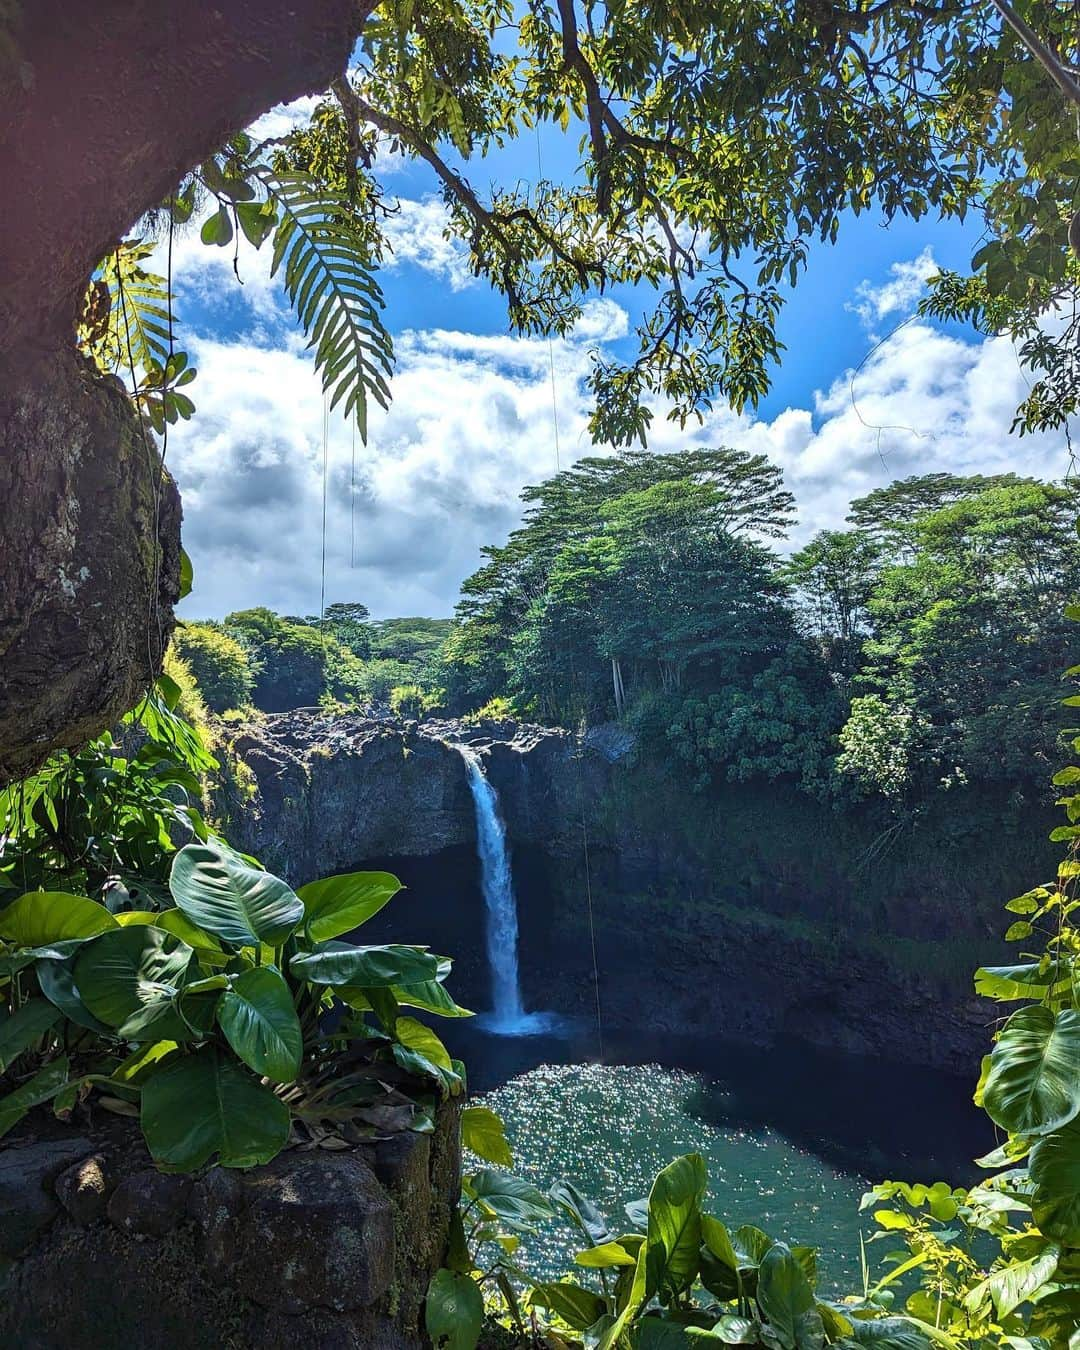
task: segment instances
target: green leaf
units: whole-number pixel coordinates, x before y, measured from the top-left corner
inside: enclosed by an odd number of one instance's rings
[[[614,1240],[588,1248],[575,1254],[575,1264],[587,1269],[601,1269],[632,1266],[636,1265],[637,1253],[640,1248],[640,1235],[632,1235],[639,1239],[632,1251],[620,1241]]]
[[[269,1162],[287,1144],[290,1127],[289,1110],[274,1093],[233,1060],[225,1058],[213,1046],[205,1046],[194,1054],[171,1058],[145,1081],[141,1095],[141,1127],[151,1154],[158,1166],[171,1171],[194,1171],[215,1157],[223,1167],[248,1167]]]
[[[613,1235],[607,1220],[595,1202],[566,1179],[559,1179],[549,1190],[549,1199],[567,1215],[589,1243],[593,1245],[604,1243]]]
[[[763,1256],[758,1274],[757,1301],[764,1317],[786,1350],[794,1350],[800,1340],[799,1333],[800,1319],[815,1308],[813,1292],[798,1261],[783,1243],[775,1243]]]
[[[277,214],[271,202],[246,201],[237,203],[236,212],[241,229],[248,241],[258,250],[277,224]]]
[[[496,1218],[517,1231],[529,1232],[537,1222],[546,1221],[554,1216],[554,1210],[546,1197],[535,1187],[519,1178],[507,1173],[483,1168],[468,1179],[467,1193],[478,1200],[482,1209],[491,1217]]]
[[[0,912],[0,936],[20,946],[39,947],[59,941],[90,937],[117,926],[116,920],[104,906],[86,897],[62,892],[31,892],[21,896]]]
[[[112,1036],[114,1031],[90,1013],[76,988],[73,975],[74,959],[73,955],[64,960],[41,956],[35,967],[35,972],[41,992],[67,1019],[76,1025],[106,1037]],[[76,951],[83,945],[80,941],[76,946]]]
[[[170,873],[170,890],[178,907],[191,922],[206,931],[236,946],[257,946],[261,941],[273,947],[282,945],[304,918],[303,903],[285,882],[267,872],[251,866],[224,845],[189,844],[177,853]]]
[[[1047,1243],[1041,1251],[1027,1260],[1010,1259],[1003,1268],[994,1272],[972,1289],[964,1300],[965,1307],[975,1314],[988,1299],[992,1299],[999,1318],[1005,1318],[1021,1303],[1028,1299],[1048,1282],[1055,1273],[1061,1254],[1061,1247],[1055,1243]]]
[[[731,1314],[725,1314],[714,1325],[707,1335],[728,1344],[746,1344],[755,1345],[759,1343],[760,1324],[747,1318]],[[692,1339],[696,1339],[695,1329],[688,1329]]]
[[[693,1350],[695,1342],[689,1337],[690,1328],[668,1320],[663,1316],[645,1315],[633,1330],[632,1337],[633,1350]]]
[[[179,598],[183,599],[191,594],[193,582],[193,567],[189,556],[185,549],[180,549]]]
[[[513,1167],[512,1153],[506,1138],[502,1120],[492,1109],[482,1106],[468,1106],[461,1113],[462,1145],[485,1161],[500,1167]]]
[[[1001,1001],[1041,998],[1046,993],[1048,986],[1046,974],[1041,972],[1039,964],[1027,964],[979,968],[975,973],[975,989],[978,994]]]
[[[875,1350],[930,1350],[932,1342],[912,1322],[904,1318],[895,1316],[864,1320],[856,1318],[851,1319],[852,1340],[838,1342],[843,1347],[864,1346],[871,1347]]]
[[[277,970],[269,967],[260,967],[247,970],[236,976],[217,1004],[217,1020],[232,1049],[255,1073],[278,1082],[293,1082],[299,1073],[303,1050],[303,1034],[288,985]]]
[[[217,211],[207,218],[200,229],[200,237],[203,243],[209,245],[227,246],[233,238],[233,227],[228,209],[224,206],[220,206]]]
[[[436,978],[439,966],[438,958],[419,947],[394,945],[378,946],[354,946],[345,943],[329,942],[315,951],[296,955],[290,961],[290,971],[297,977],[318,985],[343,985],[365,988],[414,984]]]
[[[175,1010],[176,1001],[194,957],[192,949],[175,937],[153,926],[133,926],[103,933],[83,946],[76,959],[73,972],[75,986],[87,1010],[123,1039],[146,1040],[152,1031],[152,1039],[185,1039],[191,1035]]]
[[[1080,1013],[1070,1009],[1055,1013],[1045,1007],[1037,1005],[1020,1009],[1008,1020],[991,1054],[990,1069],[983,1090],[983,1107],[997,1124],[1011,1132],[1025,1134],[1042,1133],[1060,1127],[1080,1112]]]
[[[0,1073],[5,1072],[13,1061],[54,1026],[60,1017],[60,1011],[45,998],[35,998],[22,1005],[17,1011],[0,1019]]]
[[[418,1008],[442,1017],[453,1018],[473,1017],[474,1013],[468,1009],[458,1005],[439,980],[430,980],[409,985],[393,986],[392,990],[399,1004]]]
[[[536,1285],[531,1292],[531,1301],[551,1310],[577,1331],[586,1331],[607,1311],[606,1302],[594,1292],[569,1282],[551,1282]]]
[[[381,910],[401,889],[401,884],[396,877],[384,872],[355,872],[330,877],[304,885],[297,892],[304,905],[306,930],[312,942],[321,943],[356,929]]]
[[[1035,1188],[1031,1201],[1034,1220],[1043,1234],[1068,1246],[1080,1246],[1080,1121],[1074,1120],[1063,1128],[1038,1140],[1032,1149],[1029,1161],[1030,1176]]]
[[[707,1185],[705,1162],[699,1154],[689,1154],[675,1160],[658,1174],[650,1191],[648,1206],[647,1269],[649,1289],[666,1302],[688,1289],[697,1275],[700,1263],[701,1225],[700,1205]]]
[[[443,1268],[437,1271],[430,1281],[425,1302],[425,1324],[427,1332],[437,1350],[475,1350],[484,1323],[484,1302],[480,1289],[468,1275]]]
[[[55,1097],[67,1084],[69,1077],[69,1060],[65,1057],[61,1057],[44,1066],[29,1080],[0,1100],[0,1138],[7,1134],[31,1109]]]
[[[725,1226],[712,1216],[702,1215],[702,1232],[703,1246],[700,1256],[700,1278],[703,1285],[720,1300],[725,1301],[737,1297],[741,1287],[739,1278],[740,1262]]]

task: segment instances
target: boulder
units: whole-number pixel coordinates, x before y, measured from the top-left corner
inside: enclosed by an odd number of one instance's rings
[[[52,1183],[60,1172],[92,1151],[92,1143],[83,1138],[38,1141],[9,1145],[0,1154],[0,1214],[4,1215],[0,1229],[0,1257],[17,1257],[30,1247],[40,1232],[50,1226],[61,1209],[53,1193]]]

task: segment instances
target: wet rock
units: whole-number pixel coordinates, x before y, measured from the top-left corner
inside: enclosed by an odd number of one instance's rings
[[[0,1214],[4,1215],[0,1229],[0,1256],[16,1257],[29,1247],[39,1232],[48,1227],[61,1210],[51,1187],[58,1173],[92,1151],[90,1140],[79,1138],[67,1140],[50,1140],[7,1146],[0,1155]]]
[[[192,1183],[190,1177],[164,1174],[152,1169],[143,1169],[127,1177],[117,1186],[108,1203],[107,1211],[109,1220],[117,1227],[127,1231],[148,1236],[161,1237],[172,1231],[184,1216]]]
[[[242,1292],[258,1304],[295,1315],[309,1308],[325,1308],[341,1312],[370,1306],[389,1290],[394,1276],[395,1238],[391,1201],[368,1165],[355,1154],[313,1154],[300,1158],[296,1153],[284,1155],[243,1181],[248,1198],[233,1275]]]
[[[55,1183],[55,1194],[68,1215],[81,1226],[87,1226],[104,1217],[109,1194],[115,1182],[104,1154],[97,1153],[82,1160],[60,1174]]]

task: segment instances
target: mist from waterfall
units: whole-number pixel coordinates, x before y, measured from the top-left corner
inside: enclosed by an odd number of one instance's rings
[[[505,828],[500,812],[497,792],[486,776],[481,755],[470,746],[456,745],[464,762],[474,805],[482,888],[486,911],[486,946],[492,985],[493,1012],[486,1022],[487,1030],[502,1035],[532,1035],[552,1029],[555,1019],[546,1014],[524,1012],[520,989],[518,954],[518,914]]]

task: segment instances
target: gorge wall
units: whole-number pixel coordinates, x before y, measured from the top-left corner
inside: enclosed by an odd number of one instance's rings
[[[723,1037],[761,1044],[792,1036],[829,1049],[926,1063],[966,1073],[987,1044],[988,1005],[971,995],[971,972],[978,963],[1009,960],[999,941],[1005,901],[1052,873],[1056,855],[1045,841],[1053,811],[1027,803],[982,799],[971,789],[941,796],[903,822],[871,803],[842,812],[781,784],[731,784],[707,794],[694,794],[665,766],[637,762],[631,737],[617,728],[596,728],[580,739],[563,731],[513,724],[395,723],[301,711],[269,717],[240,728],[231,749],[239,766],[219,801],[232,840],[294,883],[371,865],[395,871],[409,888],[363,930],[366,939],[423,942],[455,958],[454,989],[460,1001],[479,1010],[490,1006],[472,800],[456,740],[482,748],[487,775],[499,794],[513,853],[521,935],[521,973],[526,1006],[594,1016],[595,996],[589,921],[591,894],[603,1023],[617,1029]]]

